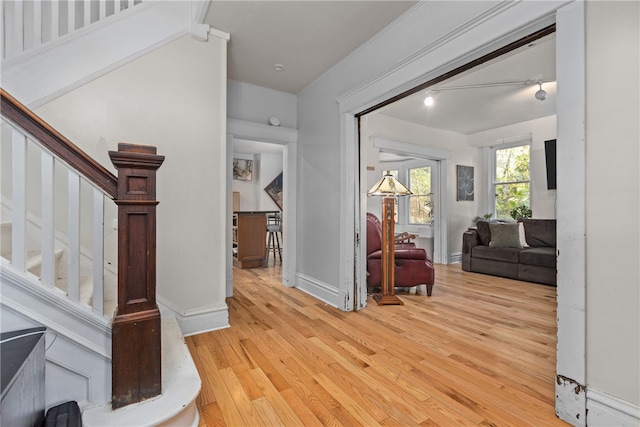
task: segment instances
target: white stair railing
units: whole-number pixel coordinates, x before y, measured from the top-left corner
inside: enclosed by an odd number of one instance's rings
[[[17,0],[2,0],[0,12],[1,39],[2,60],[10,60],[41,46],[54,41],[61,37],[69,35],[78,30],[129,9],[138,4],[143,0],[31,0],[27,1]]]
[[[106,193],[39,144],[20,128],[2,116],[1,124],[2,156],[12,157],[1,159],[3,168],[2,180],[10,179],[11,185],[2,187],[3,215],[2,222],[11,221],[11,245],[9,257],[7,247],[1,251],[13,267],[23,273],[33,272],[45,287],[57,288],[73,301],[89,305],[98,315],[111,317],[114,312],[105,312],[104,214]],[[114,294],[109,300],[115,305],[115,287]],[[68,218],[55,218],[63,212]],[[91,225],[82,227],[83,221]],[[67,186],[63,185],[66,174]],[[5,193],[10,186],[11,193]],[[41,197],[33,197],[39,192]],[[90,221],[85,220],[90,215]]]

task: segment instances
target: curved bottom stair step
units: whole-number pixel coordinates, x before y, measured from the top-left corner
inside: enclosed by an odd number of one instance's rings
[[[84,409],[83,414],[83,425],[88,427],[97,426],[121,426],[125,425],[146,426],[197,426],[199,422],[199,416],[196,405],[196,400],[201,390],[201,381],[197,369],[175,318],[163,317],[161,326],[162,344],[162,395],[112,411],[110,404]]]

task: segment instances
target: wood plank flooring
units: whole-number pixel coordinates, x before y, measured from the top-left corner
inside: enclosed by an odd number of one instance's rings
[[[436,266],[436,281],[432,297],[397,292],[405,306],[377,306],[369,296],[369,306],[362,311],[346,313],[333,308],[298,290],[280,285],[280,268],[234,269],[234,297],[228,300],[231,328],[188,337],[187,342],[202,379],[202,389],[198,402],[201,426],[553,426],[568,425],[556,418],[554,411],[554,390],[556,338],[556,288],[461,271],[459,265]]]

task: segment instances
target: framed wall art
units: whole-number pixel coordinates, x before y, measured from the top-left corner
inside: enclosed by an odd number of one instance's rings
[[[457,201],[474,201],[474,167],[470,166],[457,165]]]
[[[278,206],[281,211],[283,210],[283,174],[282,172],[272,180],[264,189],[267,193]]]
[[[252,180],[253,160],[233,158],[233,179],[241,180],[245,180],[247,181]]]

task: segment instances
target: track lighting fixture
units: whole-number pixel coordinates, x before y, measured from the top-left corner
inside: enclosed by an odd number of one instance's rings
[[[541,101],[543,101],[545,100],[547,96],[547,92],[546,91],[542,89],[542,86],[543,82],[539,82],[539,89],[535,94],[535,98]]]
[[[488,88],[506,86],[524,86],[528,87],[533,84],[538,84],[539,88],[535,93],[535,99],[542,101],[546,100],[548,93],[542,88],[542,84],[551,82],[553,81],[544,81],[526,80],[524,81],[506,81],[502,82],[480,83],[466,85],[438,87],[427,92],[424,101],[425,106],[430,107],[434,105],[434,94],[441,91],[468,89],[473,89]]]

